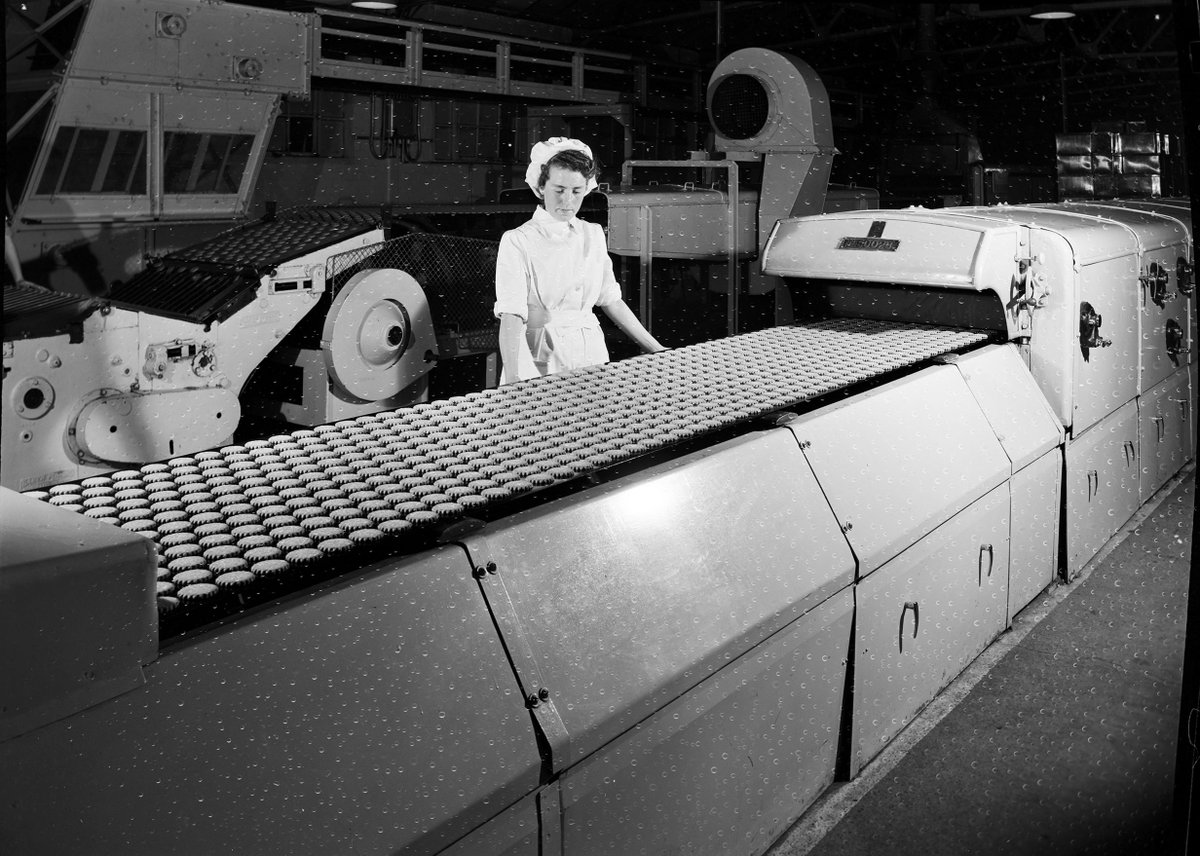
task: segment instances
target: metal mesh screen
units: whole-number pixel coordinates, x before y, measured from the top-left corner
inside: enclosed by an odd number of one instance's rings
[[[498,346],[498,324],[493,315],[495,270],[498,241],[437,234],[418,233],[402,236],[383,243],[332,256],[327,264],[327,284],[333,296],[355,274],[363,270],[378,268],[394,268],[408,273],[421,285],[429,302],[434,326],[439,336],[453,335],[460,350],[496,350]]]
[[[713,93],[710,111],[713,125],[720,134],[732,140],[744,140],[753,137],[762,130],[768,120],[769,102],[766,90],[757,78],[743,74],[734,74],[720,81]]]

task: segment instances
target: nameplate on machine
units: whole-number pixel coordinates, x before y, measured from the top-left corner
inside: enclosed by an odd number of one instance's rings
[[[900,242],[896,239],[891,239],[867,237],[844,237],[839,240],[836,249],[886,251],[892,252],[897,250]]]
[[[837,249],[842,249],[895,252],[900,242],[896,239],[887,239],[882,237],[885,226],[885,221],[873,221],[866,237],[842,237],[837,244]]]

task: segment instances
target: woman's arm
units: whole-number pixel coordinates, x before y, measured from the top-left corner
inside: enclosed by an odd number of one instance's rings
[[[650,353],[666,350],[666,348],[653,337],[623,300],[619,300],[600,306],[614,323],[620,329],[644,351]]]
[[[502,364],[501,385],[527,379],[520,376],[521,354],[523,348],[532,364],[532,354],[529,350],[526,334],[526,322],[519,316],[509,313],[501,313],[500,318],[499,345]]]

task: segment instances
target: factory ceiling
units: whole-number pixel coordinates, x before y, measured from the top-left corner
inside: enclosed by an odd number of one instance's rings
[[[922,50],[930,50],[946,73],[1006,76],[1019,69],[1025,85],[1034,86],[1047,79],[1058,83],[1060,58],[1069,84],[1096,80],[1099,75],[1150,75],[1162,80],[1175,72],[1176,48],[1170,0],[1122,0],[1059,4],[1075,14],[1069,19],[1040,20],[1030,16],[1042,6],[988,3],[958,4],[804,2],[800,0],[688,0],[579,2],[575,0],[452,0],[436,3],[399,0],[394,10],[375,14],[490,30],[509,29],[514,34],[659,59],[711,65],[725,53],[741,47],[758,46],[793,52],[827,74],[855,75],[888,71],[920,61]],[[314,3],[297,0],[265,0],[252,4],[303,11],[325,8],[355,11],[348,0]]]
[[[1044,6],[985,3],[806,2],[802,0],[614,0],[445,0],[441,2],[396,1],[394,9],[373,12],[351,7],[351,0],[241,0],[242,4],[287,11],[350,14],[428,23],[624,55],[637,62],[689,67],[703,81],[722,57],[743,47],[764,47],[791,53],[815,68],[831,95],[840,146],[927,108],[980,135],[990,162],[1029,162],[1050,156],[1054,133],[1091,130],[1098,122],[1134,122],[1150,130],[1179,134],[1182,130],[1180,81],[1173,6],[1170,0],[1098,0],[1063,5],[1073,16],[1047,20],[1032,16]],[[681,95],[680,109],[696,110],[696,100],[686,105]]]
[[[832,91],[856,98],[886,102],[899,107],[924,94],[960,113],[994,112],[1054,102],[1062,125],[1078,125],[1108,113],[1123,118],[1153,116],[1179,102],[1179,89],[1173,12],[1170,0],[1122,0],[1062,4],[1074,17],[1048,20],[1031,17],[1041,6],[988,3],[960,4],[796,2],[792,0],[691,0],[579,2],[575,0],[452,0],[437,3],[400,0],[393,11],[374,13],[410,20],[465,27],[628,54],[644,60],[694,65],[707,72],[724,54],[749,45],[791,52],[813,66]],[[301,11],[328,9],[351,11],[350,0],[263,2],[258,5]]]

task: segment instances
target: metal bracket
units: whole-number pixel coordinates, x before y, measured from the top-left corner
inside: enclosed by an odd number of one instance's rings
[[[542,753],[542,783],[549,781],[556,769],[570,763],[570,738],[552,697],[551,689],[543,676],[528,635],[524,630],[513,601],[504,583],[502,569],[491,558],[492,553],[486,534],[477,531],[455,533],[464,536],[455,541],[466,551],[476,581],[496,627],[518,684],[525,707],[529,710],[539,738],[539,748]]]

